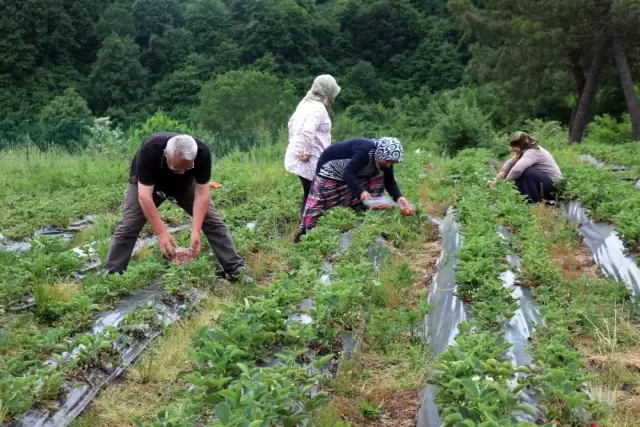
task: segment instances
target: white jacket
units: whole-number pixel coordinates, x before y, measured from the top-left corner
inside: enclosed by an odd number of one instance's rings
[[[322,102],[313,100],[302,100],[288,122],[289,142],[285,156],[285,170],[309,180],[313,180],[317,163],[321,153],[331,144],[331,121],[326,108]],[[308,161],[301,161],[297,156],[305,153],[311,157]]]

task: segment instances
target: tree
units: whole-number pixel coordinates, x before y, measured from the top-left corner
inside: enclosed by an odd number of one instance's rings
[[[450,37],[448,33],[452,31],[452,24],[447,20],[439,18],[425,20],[430,25],[421,43],[406,61],[404,67],[405,73],[403,77],[413,82],[412,89],[416,89],[425,85],[433,91],[437,91],[454,88],[460,84],[464,75],[464,63],[463,55],[454,43],[456,37]]]
[[[632,131],[632,139],[640,142],[640,107],[630,69],[625,52],[624,43],[613,23],[609,24],[609,33],[611,37],[613,54],[619,74],[621,84],[631,121]]]
[[[304,64],[308,58],[316,56],[318,51],[317,42],[312,36],[312,21],[307,10],[297,4],[295,0],[273,0],[259,1],[253,0],[247,5],[248,21],[244,26],[243,37],[247,62],[252,62],[269,52],[273,53],[281,66],[285,70],[293,64]]]
[[[27,37],[25,25],[19,24],[23,17],[22,7],[19,6],[17,0],[3,2],[0,6],[0,51],[3,53],[0,56],[0,76],[4,76],[5,79],[12,78],[19,78],[32,72],[36,61],[37,50],[33,45],[26,42]]]
[[[194,49],[194,38],[192,33],[188,29],[181,28],[167,27],[162,36],[154,34],[151,37],[148,51],[143,55],[145,64],[154,76],[163,76],[181,67],[184,61]]]
[[[103,41],[111,35],[115,34],[121,37],[136,37],[136,29],[132,11],[131,8],[119,3],[114,3],[107,8],[100,17],[95,29],[96,34],[99,40]]]
[[[361,59],[370,62],[377,68],[383,69],[392,57],[403,52],[411,52],[420,44],[423,34],[421,16],[408,0],[378,0],[371,2],[365,2],[361,0],[348,0],[340,17],[341,30],[349,35],[352,54]]]
[[[143,47],[148,47],[152,34],[163,35],[166,28],[173,26],[178,27],[183,24],[182,10],[180,4],[175,0],[136,0],[133,7],[133,16],[137,32],[136,41]]]
[[[116,35],[112,35],[105,40],[92,67],[89,77],[91,92],[91,103],[93,108],[98,114],[102,114],[112,107],[126,107],[133,110],[135,106],[130,104],[138,101],[142,97],[146,84],[147,72],[140,64],[139,55],[140,50],[131,38],[122,38]]]
[[[214,131],[236,131],[248,134],[261,128],[269,128],[273,130],[284,127],[288,117],[292,113],[297,101],[291,85],[286,82],[279,80],[276,76],[252,70],[244,71],[231,71],[216,78],[204,86],[200,93],[200,105],[194,112],[194,118],[206,129]]]
[[[185,17],[185,27],[194,34],[194,39],[195,47],[198,52],[203,52],[214,53],[219,45],[224,42],[233,40],[232,35],[232,25],[230,12],[227,6],[220,0],[195,0],[186,4]]]
[[[40,114],[40,119],[46,122],[56,122],[64,120],[81,120],[91,118],[91,112],[88,107],[87,102],[78,94],[74,88],[67,88],[62,94],[57,96],[43,108]]]
[[[612,3],[620,4],[627,0],[568,0],[561,2],[542,0],[534,2],[512,2],[508,0],[485,0],[482,7],[477,7],[469,0],[449,0],[449,6],[478,39],[478,44],[472,49],[473,55],[471,70],[483,81],[500,81],[514,98],[525,104],[534,105],[548,94],[559,93],[568,86],[569,79],[573,78],[578,96],[578,109],[570,113],[571,140],[578,140],[582,137],[592,100],[597,89],[597,81],[609,39],[615,40],[618,25],[624,26],[624,21],[618,22],[612,12]],[[630,72],[625,72],[626,56],[623,49],[618,49],[617,63],[630,114],[637,108]],[[592,64],[590,78],[585,78],[584,68],[588,62]],[[638,110],[638,122],[640,125],[640,110]],[[568,91],[561,96],[568,97]]]
[[[181,119],[187,119],[189,115],[189,110],[198,104],[198,95],[204,83],[210,80],[214,72],[216,66],[213,59],[197,54],[192,54],[187,59],[184,66],[178,70],[168,75],[164,79],[154,86],[152,96],[153,104],[169,112],[174,116]]]
[[[363,101],[371,101],[375,99],[378,91],[378,82],[376,76],[376,69],[370,62],[364,61],[359,61],[346,73],[344,86],[350,88],[338,98],[348,104],[354,104]]]
[[[605,37],[596,47],[590,70],[583,83],[581,77],[576,77],[578,88],[578,104],[570,123],[570,128],[569,141],[572,142],[580,141],[587,125],[589,113],[597,87],[599,78],[605,59],[606,52],[610,41],[609,37]]]

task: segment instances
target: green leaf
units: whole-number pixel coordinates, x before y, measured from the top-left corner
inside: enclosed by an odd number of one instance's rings
[[[227,389],[219,392],[219,396],[220,395],[229,401],[235,404],[236,403],[236,398],[237,396],[235,392],[231,390]]]
[[[454,413],[446,416],[443,421],[447,423],[458,423],[463,421],[464,420],[463,416],[459,413]]]
[[[225,423],[225,424],[229,422],[231,414],[231,412],[230,408],[225,402],[217,404],[214,409],[215,415],[221,422]]]
[[[531,416],[535,416],[535,409],[531,406],[527,404],[519,404],[514,406],[514,411],[518,411],[517,410],[521,411],[526,414]]]
[[[237,363],[236,365],[245,375],[249,375],[249,368],[245,365],[247,364],[241,363]]]
[[[314,366],[316,369],[320,369],[321,368],[331,360],[334,358],[334,354],[329,354],[321,358],[314,362]]]
[[[478,384],[475,382],[469,379],[465,379],[460,381],[465,390],[466,390],[472,395],[470,396],[476,397],[479,395],[479,391]]]

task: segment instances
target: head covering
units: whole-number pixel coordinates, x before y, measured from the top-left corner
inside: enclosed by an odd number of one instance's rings
[[[535,139],[529,135],[521,131],[517,131],[508,136],[508,141],[511,146],[519,147],[523,151],[530,149],[540,149]]]
[[[307,93],[304,100],[315,100],[323,103],[328,110],[341,90],[336,81],[335,78],[327,74],[325,75],[321,75],[315,78],[311,88]]]
[[[391,137],[384,137],[380,139],[374,140],[376,147],[374,155],[377,160],[391,160],[395,161],[399,163],[403,161],[403,146],[397,138]]]

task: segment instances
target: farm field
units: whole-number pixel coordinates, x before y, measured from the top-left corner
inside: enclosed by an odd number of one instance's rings
[[[210,192],[257,284],[248,288],[215,278],[215,260],[207,247],[193,265],[167,265],[152,240],[144,240],[124,276],[105,276],[101,270],[122,201],[130,158],[88,153],[81,155],[20,150],[0,152],[0,234],[0,418],[2,425],[17,426],[38,419],[65,426],[297,426],[507,426],[511,425],[634,426],[640,413],[640,308],[635,301],[640,279],[634,253],[640,251],[640,192],[630,177],[640,164],[598,140],[569,147],[565,130],[553,123],[535,122],[528,130],[555,156],[565,176],[557,206],[527,206],[511,184],[501,181],[491,190],[487,184],[504,158],[503,139],[496,137],[495,148],[467,149],[445,158],[428,141],[404,140],[406,160],[395,169],[401,190],[418,208],[416,217],[404,217],[396,210],[358,214],[346,209],[333,209],[298,246],[292,243],[298,220],[299,181],[284,171],[282,157],[286,141],[264,142],[214,161],[212,178],[223,186]],[[164,221],[175,228],[179,246],[187,245],[189,217],[168,202],[160,208]],[[590,230],[615,230],[600,247]],[[64,403],[75,397],[84,402],[82,410],[71,409]],[[607,166],[629,166],[625,176]],[[583,155],[588,153],[605,165],[591,164]],[[92,221],[73,224],[87,215]]]

